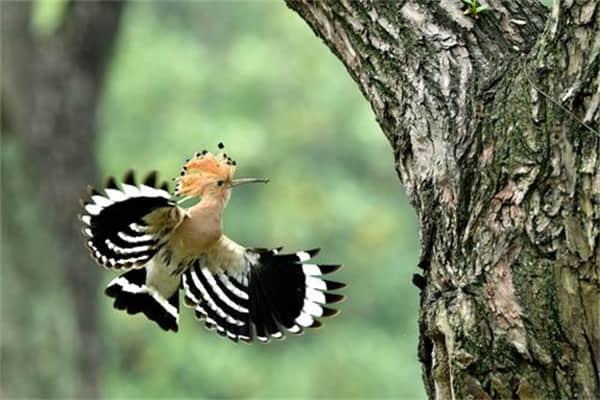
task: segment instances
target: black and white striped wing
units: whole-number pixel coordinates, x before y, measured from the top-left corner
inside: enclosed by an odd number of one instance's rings
[[[339,265],[302,264],[317,254],[318,249],[290,254],[279,255],[277,250],[255,249],[244,249],[241,255],[245,268],[228,268],[211,258],[199,259],[183,275],[182,283],[186,293],[186,305],[194,308],[197,318],[204,320],[207,328],[216,329],[217,333],[234,341],[252,342],[254,338],[262,342],[268,342],[271,338],[283,339],[287,333],[300,334],[306,328],[316,328],[322,325],[318,318],[335,316],[339,312],[326,306],[343,300],[344,296],[328,292],[344,288],[345,284],[322,279],[322,276],[338,269]],[[216,273],[210,271],[221,271]]]
[[[252,336],[250,321],[250,310],[247,293],[241,283],[224,273],[212,274],[206,266],[202,264],[200,260],[196,260],[192,266],[182,275],[182,285],[186,293],[185,300],[185,305],[194,309],[197,318],[205,321],[205,326],[209,329],[216,329],[220,335],[226,336],[235,341],[242,340],[250,341]]]
[[[125,177],[120,189],[113,177],[109,178],[105,186],[103,194],[92,188],[88,189],[89,198],[82,201],[84,211],[80,217],[84,225],[83,231],[86,238],[86,243],[93,257],[100,265],[112,269],[118,269],[136,267],[143,265],[154,256],[164,242],[165,237],[180,223],[184,213],[171,199],[166,182],[157,188],[156,181],[156,171],[149,174],[141,184],[137,185],[132,170]]]

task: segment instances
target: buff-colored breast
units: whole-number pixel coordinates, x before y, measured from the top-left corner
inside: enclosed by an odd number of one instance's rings
[[[175,252],[183,256],[191,256],[203,253],[217,242],[222,234],[221,212],[217,212],[209,205],[201,207],[196,207],[190,210],[189,217],[184,218],[180,225],[171,236],[169,243],[169,247]]]

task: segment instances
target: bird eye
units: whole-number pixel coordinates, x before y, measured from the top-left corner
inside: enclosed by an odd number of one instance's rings
[[[217,182],[217,186],[222,186],[224,182],[225,181],[220,180],[218,181]]]

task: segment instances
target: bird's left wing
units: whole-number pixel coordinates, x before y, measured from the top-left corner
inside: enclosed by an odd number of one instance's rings
[[[171,199],[166,182],[159,186],[157,184],[157,172],[152,172],[140,184],[136,184],[133,170],[126,174],[120,189],[114,178],[110,177],[105,185],[103,194],[90,187],[87,198],[82,201],[84,211],[80,217],[84,225],[83,231],[86,237],[86,243],[93,257],[99,264],[111,269],[125,269],[141,266],[148,262],[166,241],[169,235],[181,222],[186,213]]]
[[[290,254],[279,254],[280,249],[269,249],[245,248],[224,236],[209,251],[194,261],[182,276],[182,285],[186,292],[185,305],[194,308],[197,318],[205,321],[206,327],[234,341],[252,342],[254,338],[262,342],[268,342],[271,338],[283,339],[287,333],[301,334],[305,328],[314,328],[322,326],[318,318],[336,316],[339,312],[326,306],[341,301],[345,296],[328,292],[346,287],[345,284],[322,279],[322,275],[335,271],[341,266],[304,263],[317,254],[318,249]]]

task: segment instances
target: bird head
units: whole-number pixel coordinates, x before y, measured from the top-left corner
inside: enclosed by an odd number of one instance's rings
[[[195,153],[194,157],[186,161],[180,172],[180,176],[175,179],[176,183],[175,194],[184,197],[208,196],[228,199],[231,188],[242,184],[248,183],[261,182],[266,183],[269,179],[261,178],[248,178],[234,179],[236,164],[225,152],[223,143],[218,144],[220,152],[215,155],[205,150]]]

